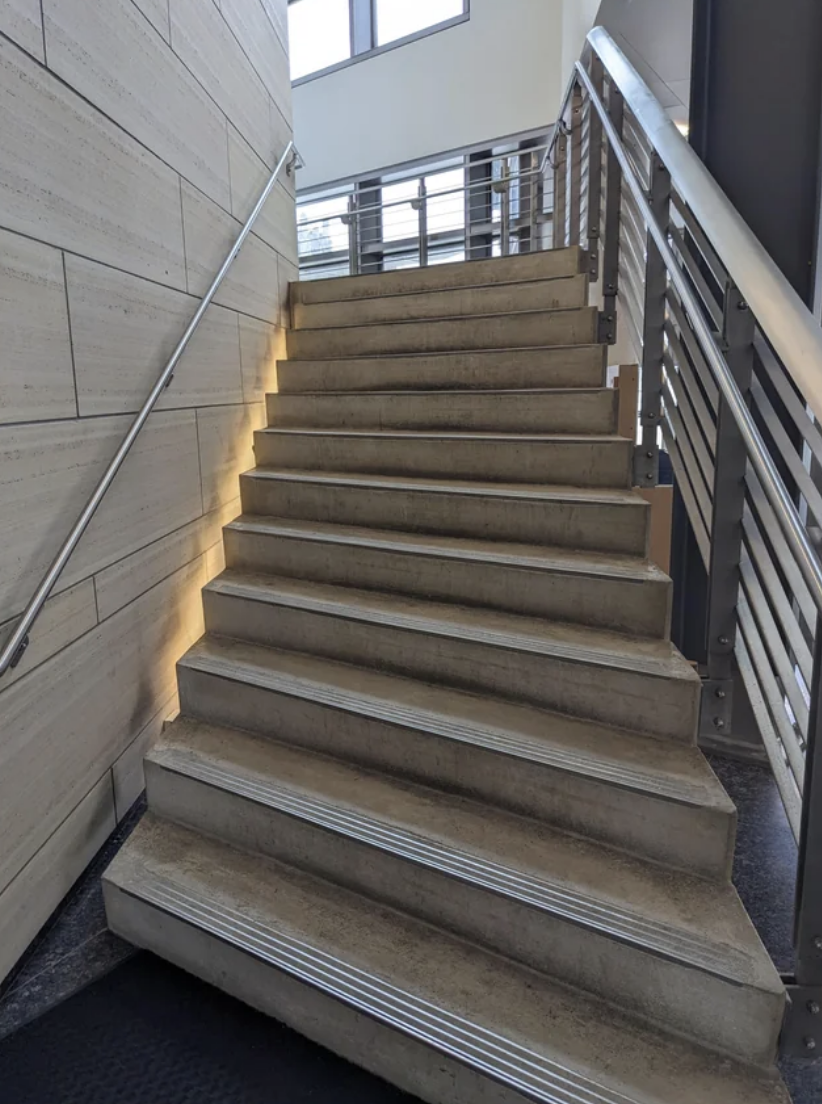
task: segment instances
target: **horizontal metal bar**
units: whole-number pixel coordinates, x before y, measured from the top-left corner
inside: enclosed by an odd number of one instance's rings
[[[219,270],[143,405],[135,417],[114,456],[109,462],[90,497],[61,546],[0,653],[0,676],[16,662],[25,646],[32,626],[136,440],[171,378],[193,335],[246,240],[275,185],[283,168],[289,165],[289,170],[295,156],[293,141],[289,141],[268,181]]]
[[[670,173],[676,190],[690,209],[755,316],[779,358],[808,402],[816,418],[822,421],[822,328],[685,139],[639,75],[603,28],[598,26],[588,34],[588,41],[621,91],[630,110]]]
[[[700,383],[714,411],[719,412],[719,389],[688,321],[682,306],[669,286],[666,296],[669,313],[679,330],[678,336],[673,330],[670,320],[666,325],[666,335],[671,342],[678,360],[686,351],[696,371]]]
[[[708,425],[712,427],[712,442],[715,438],[715,417],[718,407],[718,389],[700,353],[692,362],[686,355],[685,349],[670,317],[665,321],[665,335],[673,360],[682,372],[687,365],[688,378],[692,396],[698,393],[704,405],[703,390],[711,409],[705,406],[700,418],[707,430]],[[670,311],[671,305],[670,300],[668,304]]]
[[[716,451],[716,425],[694,376],[690,365],[686,360],[678,361],[674,356],[674,347],[668,344],[663,354],[663,365],[667,373],[676,375],[687,397],[688,402],[693,409],[695,419],[711,460]]]
[[[699,508],[700,514],[709,534],[711,530],[712,512],[712,498],[710,486],[706,481],[698,463],[692,443],[686,432],[679,409],[675,406],[665,403],[664,413],[672,429]]]
[[[672,201],[675,209],[681,216],[684,224],[695,243],[718,285],[723,289],[728,279],[728,273],[698,223],[682,198],[676,192],[672,190]]]
[[[761,335],[757,333],[754,340],[754,345],[761,367],[788,413],[792,418],[803,439],[810,449],[818,463],[822,466],[822,435],[816,422],[811,419],[804,404],[787,375],[768,344]]]
[[[710,559],[710,544],[708,532],[699,509],[686,467],[682,459],[679,448],[668,423],[663,418],[660,424],[664,443],[672,463],[678,490],[685,504],[703,562],[707,570]]]
[[[822,496],[804,465],[796,449],[758,379],[754,378],[751,388],[751,394],[755,405],[790,473],[818,525],[822,525]]]
[[[714,462],[698,424],[697,418],[678,373],[673,368],[665,373],[665,386],[672,395],[683,422],[692,448],[696,456],[702,474],[708,486],[713,486],[715,477]]]
[[[737,636],[735,651],[740,672],[774,776],[796,842],[800,838],[802,811],[802,798],[795,779],[786,762],[782,742],[775,729],[771,713],[765,701],[758,678],[754,670],[746,639],[745,629],[749,627],[750,613],[740,617],[740,631]]]
[[[756,571],[760,583],[780,623],[782,632],[795,658],[806,686],[811,686],[813,658],[808,643],[795,614],[789,597],[785,590],[755,519],[747,505],[743,514],[744,547],[750,557],[752,569]]]
[[[689,251],[682,235],[673,225],[669,230],[670,238],[684,269],[698,290],[701,299],[711,316],[718,332],[721,331],[723,318],[723,307],[712,292],[704,275],[700,269],[697,259]]]
[[[633,192],[648,227],[668,268],[670,280],[691,317],[691,325],[732,415],[738,426],[748,455],[762,482],[763,488],[788,539],[818,610],[822,613],[822,567],[788,491],[783,482],[741,393],[735,382],[714,335],[701,313],[686,276],[680,268],[668,240],[668,228],[659,227],[607,111],[583,67],[578,62],[577,72],[600,116],[604,130],[622,170],[623,181]],[[617,83],[624,95],[623,81],[640,83],[631,90],[635,100],[647,96],[649,104],[658,112],[702,171],[706,171],[636,73],[631,69],[606,32],[599,27],[588,37],[595,49],[606,48],[605,66],[617,77]],[[820,374],[814,389],[822,411],[822,330],[789,287],[789,289],[818,332],[806,343],[790,344],[790,352],[798,354],[803,347]],[[675,154],[666,141],[661,149],[655,131],[648,134],[673,178],[680,163],[675,156],[673,165],[664,151]],[[764,281],[778,299],[782,283],[789,286],[778,271],[779,282]],[[745,253],[746,239],[730,236],[731,242]],[[742,223],[745,231],[776,272],[771,260]],[[680,192],[699,215],[698,206],[678,184]],[[744,294],[751,281],[737,281]],[[758,255],[749,251],[751,264],[757,264]],[[708,175],[714,193],[720,191]],[[728,203],[735,218],[740,218]],[[611,62],[619,68],[611,70]],[[756,288],[754,298],[760,298]]]

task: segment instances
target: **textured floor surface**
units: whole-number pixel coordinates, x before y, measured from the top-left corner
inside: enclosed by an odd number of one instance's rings
[[[101,873],[136,823],[144,807],[139,803],[80,880],[60,912],[32,948],[0,998],[0,1100],[23,1104],[126,1104],[149,1101],[153,1104],[209,1104],[210,1100],[240,1104],[315,1101],[319,1104],[341,1104],[356,1097],[364,1104],[393,1104],[410,1099],[254,1012],[145,954],[134,957],[133,949],[106,931],[100,884]],[[769,769],[716,756],[710,762],[739,809],[739,828],[733,879],[768,949],[782,973],[792,969],[791,935],[796,849]],[[822,1060],[782,1062],[782,1070],[796,1104],[822,1104]],[[201,1066],[222,1095],[203,1096],[203,1086],[191,1081],[190,1064]],[[226,1044],[216,1051],[206,1038],[215,1021]],[[146,1023],[145,1007],[155,1007]],[[69,1004],[60,1003],[83,989]],[[137,1071],[143,1080],[129,1082]]]
[[[0,1043],[0,1098],[16,1104],[311,1104],[411,1104],[411,1098],[215,989],[145,953],[140,953],[56,1008]]]

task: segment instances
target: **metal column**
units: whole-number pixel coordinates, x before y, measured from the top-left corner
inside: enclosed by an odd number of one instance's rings
[[[600,342],[614,344],[617,338],[617,302],[619,287],[619,270],[622,172],[614,150],[609,146],[607,156],[602,279],[603,310],[600,319]],[[608,110],[613,126],[621,139],[623,129],[624,103],[622,95],[614,82],[609,81]]]

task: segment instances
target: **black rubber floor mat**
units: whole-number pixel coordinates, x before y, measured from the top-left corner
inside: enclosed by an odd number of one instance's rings
[[[248,1007],[146,953],[141,953],[31,1024],[0,1042],[0,1101],[5,1104],[303,1104],[413,1104],[413,1099]]]

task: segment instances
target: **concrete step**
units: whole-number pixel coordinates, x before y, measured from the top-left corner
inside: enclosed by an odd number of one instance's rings
[[[475,799],[490,806],[532,817],[661,863],[713,879],[729,879],[737,812],[697,748],[677,742],[654,740],[599,723],[309,655],[207,636],[190,649],[178,666],[181,709],[185,716],[266,736]]]
[[[605,383],[605,349],[598,344],[527,349],[462,351],[434,354],[321,360],[277,361],[277,384],[280,394],[307,391],[434,390],[441,389],[454,390],[568,388],[599,388]]]
[[[617,430],[617,390],[601,388],[597,389],[474,391],[377,391],[366,393],[336,392],[306,392],[299,394],[268,394],[267,399],[268,426],[278,428],[303,427],[341,429],[480,431],[529,434],[615,434]]]
[[[559,547],[636,555],[646,555],[649,507],[635,492],[561,486],[509,485],[450,479],[442,480],[313,471],[255,469],[242,475],[240,482],[244,513],[366,527],[437,534],[446,536],[543,544]]]
[[[669,628],[670,580],[655,566],[636,557],[578,552],[527,545],[414,534],[245,515],[224,528],[225,561],[229,568],[483,607],[561,621],[573,622],[644,636],[666,637]]]
[[[504,482],[574,484],[584,487],[629,488],[631,483],[634,442],[617,436],[448,432],[345,430],[286,428],[258,430],[253,437],[257,465],[278,468],[474,479]]]
[[[416,353],[422,354],[456,350],[517,348],[562,345],[589,345],[597,342],[598,311],[593,307],[573,310],[533,311],[513,315],[501,314],[442,320],[425,320],[311,330],[289,330],[286,338],[288,359],[308,359]]]
[[[292,305],[292,326],[296,329],[321,329],[390,322],[443,318],[458,318],[476,315],[515,314],[522,312],[580,308],[588,305],[588,277],[580,274],[566,278],[504,284],[497,283],[490,286],[426,291],[402,294],[382,294],[375,297],[311,304],[296,302]]]
[[[668,641],[626,636],[601,630],[486,610],[274,576],[227,571],[203,588],[205,626],[209,633],[311,654],[525,702],[580,717],[598,720],[651,736],[688,743],[695,743],[701,686],[697,674]]]
[[[784,1010],[785,990],[733,887],[683,875],[673,880],[669,871],[516,816],[244,733],[181,718],[167,730],[146,761],[148,801],[155,814],[327,879],[420,918],[605,999],[664,1028],[758,1064],[772,1062]]]
[[[468,287],[478,287],[576,276],[587,269],[585,253],[578,247],[512,257],[487,259],[351,277],[291,282],[290,289],[292,305],[336,302]]]
[[[218,843],[168,822],[147,816],[108,869],[103,885],[109,925],[116,934],[173,962],[430,1104],[583,1104],[790,1104],[774,1070],[757,1069],[654,1029],[603,1002],[323,880]]]

